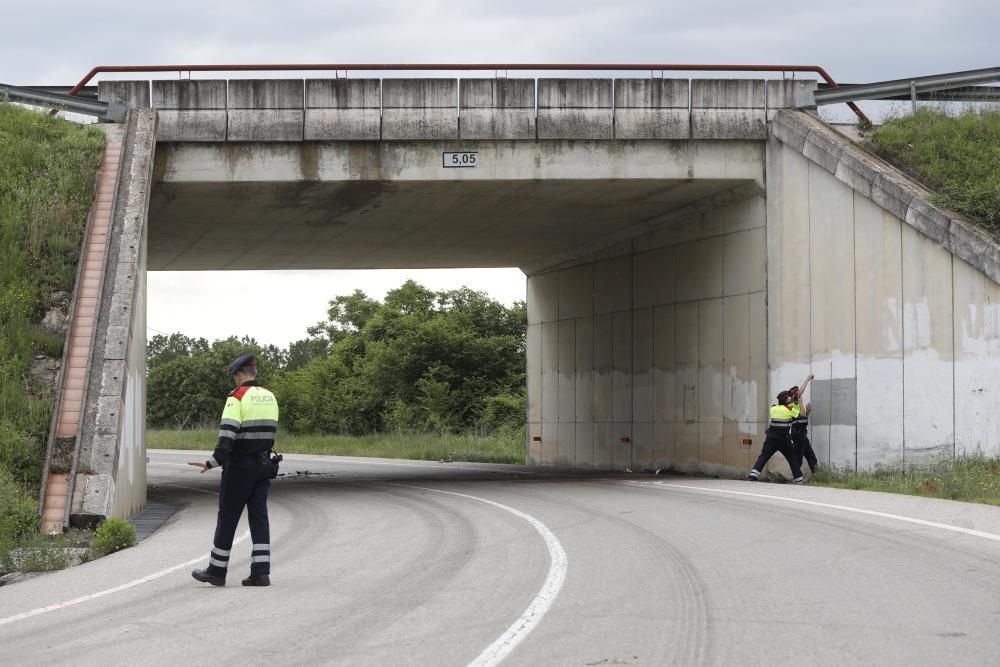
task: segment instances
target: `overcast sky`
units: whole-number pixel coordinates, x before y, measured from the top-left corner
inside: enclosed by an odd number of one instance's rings
[[[838,81],[856,83],[1000,65],[1000,2],[994,0],[845,0],[819,3],[808,0],[709,0],[677,2],[658,0],[507,0],[499,3],[456,0],[350,0],[255,2],[248,0],[175,0],[168,2],[3,2],[4,35],[0,43],[0,83],[29,85],[75,84],[92,66],[113,64],[361,62],[650,62],[820,64]],[[434,289],[466,285],[489,292],[506,303],[524,298],[524,277],[515,270],[428,272],[269,272],[266,279],[274,288],[262,295],[263,308],[222,306],[231,273],[150,273],[148,318],[151,329],[213,338],[245,334],[282,346],[305,335],[305,327],[323,318],[327,300],[358,288],[378,297],[410,276]]]

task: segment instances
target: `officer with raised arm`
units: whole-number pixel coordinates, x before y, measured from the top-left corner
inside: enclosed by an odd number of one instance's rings
[[[818,468],[818,460],[808,436],[808,421],[811,410],[811,403],[803,403],[803,397],[809,384],[815,377],[810,373],[800,386],[794,386],[789,390],[792,400],[792,410],[795,415],[790,430],[790,438],[793,448],[801,463],[802,457],[808,463],[811,473],[815,474]]]
[[[748,475],[748,481],[758,481],[765,465],[775,453],[780,452],[787,460],[791,469],[794,483],[801,483],[803,479],[801,471],[801,456],[797,454],[793,448],[790,437],[790,429],[797,413],[791,408],[792,398],[788,391],[782,391],[777,396],[777,403],[769,408],[769,425],[766,431],[766,436],[761,453]]]
[[[244,508],[247,508],[252,542],[250,576],[242,580],[243,586],[268,586],[270,582],[270,544],[267,499],[271,473],[270,454],[275,442],[279,412],[275,395],[257,384],[257,360],[252,354],[242,354],[227,369],[237,385],[226,400],[217,444],[211,458],[203,462],[188,462],[203,472],[221,466],[222,474],[219,492],[219,507],[216,529],[208,567],[193,571],[192,575],[196,580],[224,587],[235,532]]]

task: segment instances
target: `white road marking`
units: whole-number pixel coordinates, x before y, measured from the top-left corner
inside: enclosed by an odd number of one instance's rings
[[[118,586],[32,610],[4,618],[0,618],[0,626],[13,623],[60,609],[75,606],[149,582],[167,575],[185,567],[201,562],[207,558],[203,553],[201,556]],[[248,530],[234,540],[234,545],[247,539],[250,534]]]
[[[651,485],[702,492],[743,496],[773,500],[819,507],[895,520],[914,524],[963,534],[993,541],[1000,542],[1000,535],[983,531],[894,514],[816,501],[765,494],[702,487],[664,482],[653,482],[629,481],[625,483],[640,485]]]
[[[419,486],[393,483],[393,485],[455,496],[478,501],[501,509],[528,522],[541,536],[545,542],[550,558],[550,567],[543,585],[530,604],[514,623],[509,626],[506,631],[485,649],[470,663],[468,667],[492,667],[501,663],[527,636],[541,621],[559,593],[565,581],[568,564],[565,552],[556,536],[539,520],[521,511],[494,501],[471,495]]]

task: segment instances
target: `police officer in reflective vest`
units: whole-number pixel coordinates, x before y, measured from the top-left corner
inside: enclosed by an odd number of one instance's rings
[[[188,463],[204,472],[212,468],[222,467],[216,530],[208,567],[191,572],[196,580],[224,587],[235,531],[245,506],[247,510],[252,542],[250,576],[242,581],[243,586],[268,586],[270,582],[270,546],[267,496],[270,483],[270,453],[275,441],[279,412],[277,402],[272,392],[257,384],[257,361],[252,354],[238,356],[228,369],[237,386],[227,399],[222,418],[218,441],[211,458],[206,461]]]
[[[790,436],[790,429],[795,416],[791,406],[791,394],[787,391],[781,391],[777,397],[778,403],[770,408],[769,413],[770,420],[762,451],[747,478],[751,481],[757,481],[764,467],[768,461],[779,450],[789,463],[793,476],[793,482],[800,484],[803,480],[801,469],[801,456],[797,455],[791,443]]]
[[[808,463],[811,473],[815,474],[818,467],[818,459],[811,445],[808,435],[808,422],[811,404],[802,405],[802,398],[809,384],[815,377],[810,373],[800,386],[792,387],[789,391],[792,401],[792,410],[795,414],[790,430],[790,437],[793,448],[799,457],[800,467],[802,458]]]

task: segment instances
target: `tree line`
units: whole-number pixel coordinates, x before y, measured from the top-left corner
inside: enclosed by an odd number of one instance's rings
[[[190,428],[217,424],[225,395],[233,388],[225,368],[239,354],[250,351],[259,357],[259,382],[275,391],[280,403],[282,428],[299,433],[331,433],[357,435],[387,431],[474,432],[504,432],[523,428],[525,413],[525,347],[526,313],[523,301],[507,307],[484,294],[467,288],[433,292],[411,280],[391,291],[380,302],[359,291],[330,300],[326,320],[307,329],[307,337],[282,348],[258,344],[251,336],[211,342],[177,333],[151,337],[147,347],[147,424],[153,428]]]

